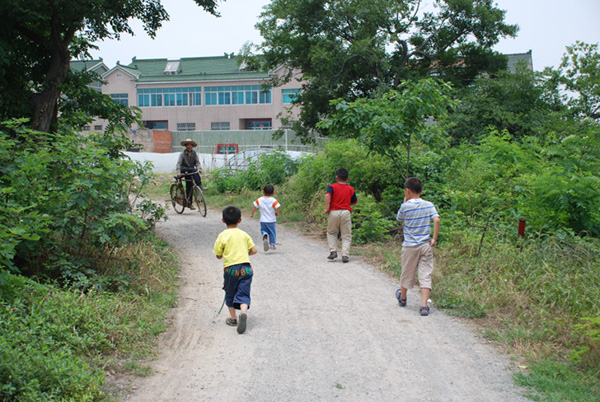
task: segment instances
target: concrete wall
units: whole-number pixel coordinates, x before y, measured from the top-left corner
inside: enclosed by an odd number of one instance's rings
[[[192,139],[198,143],[196,151],[200,153],[213,154],[218,153],[217,148],[219,144],[233,144],[235,148],[239,152],[260,148],[279,148],[291,151],[309,151],[313,148],[302,144],[293,131],[288,130],[281,138],[273,139],[274,130],[266,130],[210,131],[176,132],[156,130],[139,129],[129,133],[128,137],[138,146],[139,151],[145,152],[164,153],[179,152],[185,148],[179,144],[186,139]]]

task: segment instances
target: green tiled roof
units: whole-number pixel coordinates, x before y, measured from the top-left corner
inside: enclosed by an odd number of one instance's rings
[[[75,71],[80,72],[86,70],[92,70],[104,61],[101,58],[97,60],[71,60],[70,63],[70,68]]]
[[[134,58],[128,66],[121,66],[137,76],[140,83],[147,82],[200,81],[223,80],[268,79],[269,73],[250,71],[240,71],[236,57],[220,56],[222,57],[211,57],[181,58],[177,74],[164,74],[167,63],[173,60],[165,59],[146,59],[138,60]]]

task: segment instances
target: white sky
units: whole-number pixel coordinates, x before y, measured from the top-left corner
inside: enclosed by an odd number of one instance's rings
[[[108,41],[98,43],[100,49],[91,53],[94,58],[102,57],[106,65],[112,69],[118,60],[122,64],[129,64],[134,56],[139,59],[220,56],[226,53],[238,53],[245,42],[261,43],[262,38],[254,27],[263,8],[271,0],[229,0],[219,3],[221,18],[216,18],[203,11],[193,0],[161,0],[170,16],[170,21],[166,22],[158,32],[155,40],[151,40],[136,21],[132,25],[137,36],[124,35],[120,41]],[[534,69],[539,71],[548,66],[557,66],[565,52],[565,47],[573,44],[578,40],[589,43],[600,43],[600,0],[572,0],[568,2],[561,0],[495,0],[499,8],[507,11],[505,22],[517,25],[521,28],[516,39],[503,39],[494,49],[503,53],[523,53],[532,50]]]

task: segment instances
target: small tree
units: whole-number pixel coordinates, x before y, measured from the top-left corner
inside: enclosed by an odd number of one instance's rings
[[[548,86],[554,87],[558,86],[562,91],[559,95],[575,116],[592,118],[600,122],[600,53],[598,53],[598,44],[588,44],[577,41],[573,46],[567,47],[567,51],[564,55],[561,64],[558,69],[548,68],[544,70],[543,75],[547,82],[552,83]]]
[[[350,102],[340,99],[331,101],[335,112],[317,125],[330,131],[331,135],[344,138],[354,138],[367,146],[369,150],[391,158],[403,178],[410,177],[410,156],[412,143],[414,139],[427,143],[433,140],[432,131],[436,128],[434,123],[428,124],[428,119],[436,118],[445,112],[453,103],[448,94],[450,85],[430,78],[403,84],[400,90],[391,90],[383,96],[372,99],[360,99]]]

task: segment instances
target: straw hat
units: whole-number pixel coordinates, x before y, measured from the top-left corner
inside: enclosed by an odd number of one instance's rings
[[[188,144],[192,144],[193,147],[196,147],[197,145],[197,143],[191,139],[188,138],[181,142],[181,146],[186,146]]]

